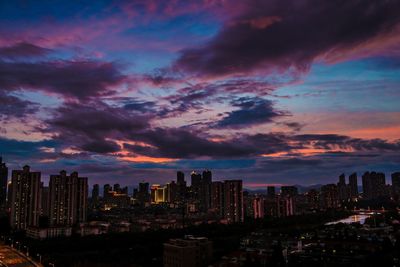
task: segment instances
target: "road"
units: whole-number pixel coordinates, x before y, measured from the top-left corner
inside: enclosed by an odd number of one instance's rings
[[[27,258],[11,249],[10,247],[3,245],[0,244],[0,267],[34,267],[38,266],[34,264],[27,259]]]

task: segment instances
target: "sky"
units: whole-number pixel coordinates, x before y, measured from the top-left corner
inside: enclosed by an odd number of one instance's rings
[[[34,170],[42,172],[42,180],[47,181],[49,174],[57,174],[60,170],[75,171],[89,178],[90,184],[120,183],[126,185],[134,185],[143,180],[153,183],[165,183],[176,178],[176,170],[184,170],[189,181],[189,171],[211,169],[215,180],[242,179],[247,188],[263,188],[268,184],[297,184],[306,185],[336,182],[341,173],[378,171],[385,172],[388,180],[391,172],[400,170],[400,0],[330,0],[213,0],[51,1],[0,1],[0,153],[10,169],[18,169],[27,163]]]

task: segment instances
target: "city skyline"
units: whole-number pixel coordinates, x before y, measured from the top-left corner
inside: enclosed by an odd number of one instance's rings
[[[252,189],[263,188],[270,184],[304,185],[336,183],[340,174],[358,173],[358,184],[366,171],[384,172],[388,182],[391,174],[399,171],[400,161],[400,89],[400,3],[396,1],[330,1],[323,4],[313,0],[259,1],[255,0],[241,1],[158,1],[100,1],[93,3],[30,1],[0,3],[0,154],[10,173],[28,164],[32,170],[41,172],[43,181],[65,169],[89,177],[90,184],[117,183],[136,186],[141,181],[164,184],[175,178],[179,169],[187,175],[193,170],[212,169],[214,180],[243,179],[243,187]]]

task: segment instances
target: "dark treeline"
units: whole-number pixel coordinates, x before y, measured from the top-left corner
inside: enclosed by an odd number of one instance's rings
[[[343,218],[349,216],[351,212],[341,211],[328,211],[328,212],[294,216],[282,218],[268,218],[261,220],[257,220],[247,219],[245,223],[241,224],[221,225],[223,224],[204,224],[197,226],[190,226],[184,229],[150,230],[143,232],[122,233],[83,237],[75,236],[68,238],[63,238],[41,241],[23,238],[23,235],[15,235],[14,238],[30,248],[31,255],[41,254],[43,262],[47,264],[50,262],[62,267],[71,266],[148,266],[162,266],[162,261],[163,243],[167,241],[171,238],[180,238],[186,235],[205,236],[213,241],[214,253],[214,257],[216,260],[230,252],[239,248],[241,238],[250,233],[257,230],[267,229],[273,231],[290,234],[295,234],[296,232],[321,225],[327,222]]]

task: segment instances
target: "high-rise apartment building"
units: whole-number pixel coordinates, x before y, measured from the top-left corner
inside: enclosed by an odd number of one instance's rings
[[[227,219],[228,223],[241,222],[245,221],[244,220],[243,197],[242,180],[224,180],[224,210],[225,214],[224,215],[225,219]]]
[[[352,173],[349,177],[349,186],[350,196],[351,198],[355,198],[358,197],[358,184],[357,173]]]
[[[339,207],[338,188],[336,184],[328,184],[321,187],[321,194],[320,198],[321,202],[321,206],[326,209],[335,208]]]
[[[400,172],[396,172],[391,174],[392,186],[392,190],[394,194],[399,195],[400,195]]]
[[[5,163],[2,162],[2,158],[0,156],[0,211],[6,209],[7,189],[8,173],[8,169]]]
[[[64,169],[59,175],[50,175],[49,190],[50,207],[49,218],[51,226],[71,226],[77,223],[85,222],[87,217],[88,182],[86,178],[79,177],[77,172],[73,172],[69,177]]]
[[[12,170],[11,191],[10,198],[11,196],[10,206],[11,210],[10,217],[10,223],[12,228],[18,230],[23,230],[30,226],[38,226],[39,222],[39,217],[41,213],[41,173],[39,172],[31,172],[30,167],[26,165],[22,170]]]
[[[224,183],[220,181],[214,181],[216,182],[212,182],[211,191],[211,208],[215,213],[221,217],[225,216],[224,215],[224,207],[225,209],[224,202]]]
[[[386,196],[387,191],[385,179],[385,174],[383,173],[371,172],[365,172],[362,177],[363,193],[363,195],[365,199],[373,199]]]
[[[264,199],[261,197],[258,196],[253,199],[253,211],[254,217],[255,219],[264,218]]]

